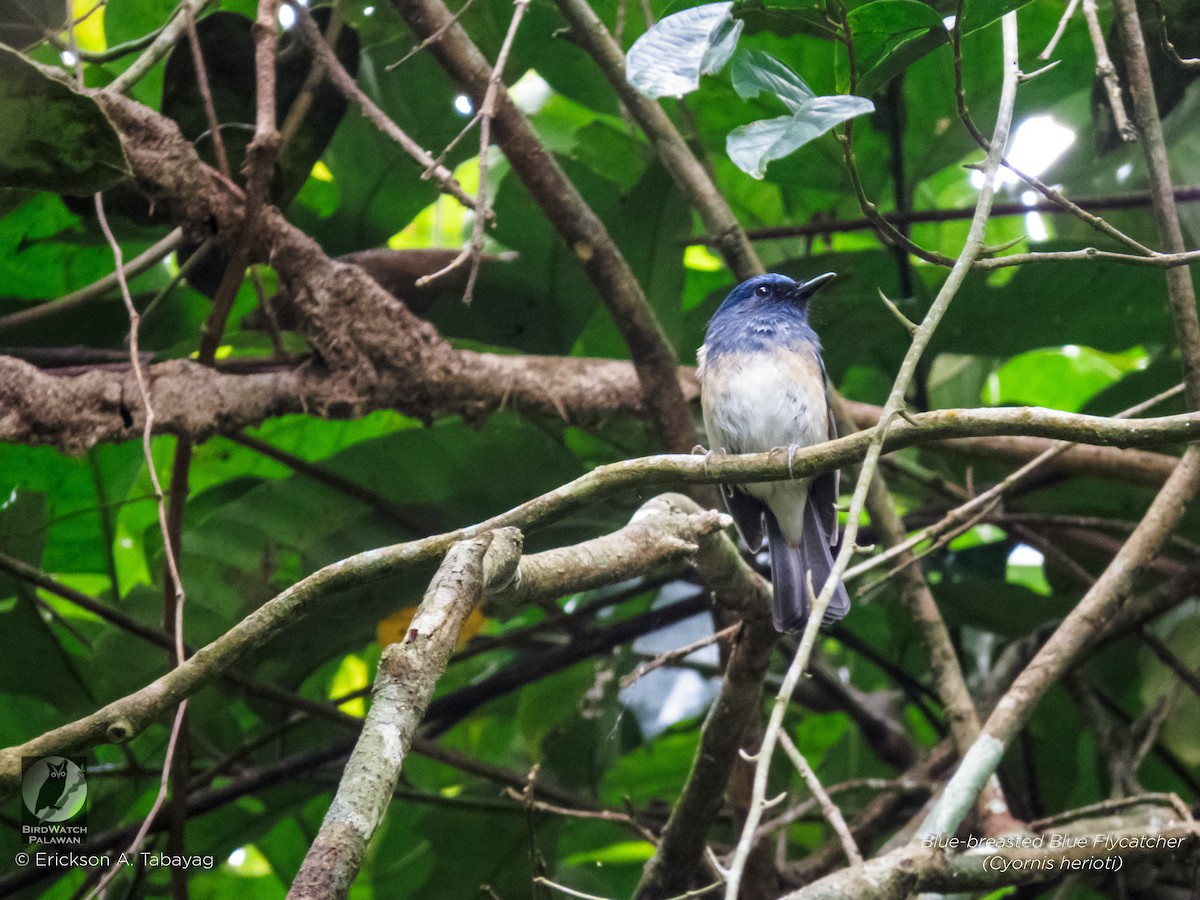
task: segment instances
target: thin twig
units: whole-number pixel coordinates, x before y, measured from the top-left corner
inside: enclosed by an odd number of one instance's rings
[[[258,208],[267,201],[268,189],[280,142],[280,135],[277,129],[276,56],[279,0],[259,0],[256,19],[252,27],[255,43],[255,134],[246,152],[245,170],[247,190],[247,204],[246,219],[248,227],[254,227]]]
[[[158,521],[164,544],[164,566],[174,587],[174,658],[179,666],[184,659],[183,618],[185,594],[173,545],[163,489],[157,474],[151,446],[154,412],[149,389],[141,365],[138,342],[140,317],[133,303],[124,269],[123,253],[107,221],[102,195],[97,193],[94,200],[98,221],[113,253],[117,278],[129,318],[129,337],[130,359],[144,409],[144,422],[142,436],[143,455],[154,490]],[[159,810],[167,798],[176,747],[180,739],[188,700],[184,699],[178,705],[164,759],[160,786],[153,805],[127,852],[135,853],[148,832]],[[118,860],[105,874],[90,896],[97,896],[123,867]]]
[[[423,287],[448,274],[469,260],[470,268],[462,299],[464,304],[470,305],[483,254],[485,225],[491,214],[488,177],[492,122],[495,116],[499,89],[502,83],[503,74],[520,22],[528,8],[530,0],[515,0],[513,15],[490,75],[487,89],[478,113],[480,128],[480,148],[478,156],[478,185],[474,206],[475,212],[470,243],[457,257],[441,270],[417,279],[417,287]]]
[[[75,309],[104,295],[120,283],[117,273],[113,272],[84,287],[62,297],[0,317],[0,331],[7,330]],[[182,229],[176,228],[125,265],[125,274],[127,278],[135,277],[160,263],[163,258],[175,250],[184,240]]]
[[[580,898],[580,900],[609,900],[611,899],[586,893],[557,883],[543,876],[538,876],[533,879],[534,884],[545,886],[571,897]],[[690,900],[706,896],[720,886],[718,882],[703,887],[690,890],[682,894],[677,894],[665,900]]]
[[[933,538],[942,538],[930,550],[951,539],[953,535],[972,526],[995,506],[1005,493],[1013,489],[1029,475],[1044,465],[1077,446],[1071,442],[1063,442],[1048,449],[1013,472],[984,492],[972,495],[967,501],[945,515],[939,522],[920,530],[899,544],[846,571],[845,579],[856,578],[909,551],[924,541]],[[1183,385],[1177,385],[1114,415],[1119,419],[1128,419],[1165,400],[1182,393]],[[905,564],[910,564],[921,557],[917,556]]]
[[[475,199],[465,192],[451,171],[436,160],[401,128],[359,88],[355,80],[340,62],[326,37],[322,35],[307,9],[299,3],[289,0],[289,4],[296,11],[298,28],[301,36],[313,51],[316,60],[333,85],[350,101],[358,105],[367,119],[382,133],[397,144],[407,154],[424,168],[423,177],[433,177],[443,192],[453,197],[469,209],[476,209]]]
[[[732,638],[742,626],[741,621],[713,633],[696,641],[659,655],[653,659],[639,664],[634,671],[621,678],[620,687],[624,689],[630,687],[650,672],[684,658],[699,650],[709,646],[727,638]]]
[[[474,0],[466,0],[460,8],[452,14],[451,19],[419,43],[398,60],[386,66],[385,71],[390,73],[417,54],[439,40],[458,20],[462,15],[466,13],[474,2]]]
[[[153,825],[167,797],[172,762],[178,741],[182,732],[182,726],[189,700],[185,699],[178,705],[169,736],[158,792],[152,805],[131,842],[121,857],[135,856]],[[96,885],[87,895],[86,900],[104,896],[105,890],[112,881],[126,866],[119,858],[104,874]]]
[[[1181,682],[1187,685],[1196,696],[1200,698],[1200,671],[1191,668],[1183,662],[1168,644],[1147,628],[1143,627],[1139,632],[1140,638],[1150,649],[1158,659],[1170,668]]]
[[[771,226],[745,230],[747,237],[753,241],[758,241],[829,235],[871,230],[875,227],[874,219],[865,217],[827,220],[817,217],[803,224]],[[938,223],[972,219],[975,207],[946,209],[894,210],[881,214],[886,221],[900,229],[908,225]],[[1143,209],[1153,204],[1150,193],[1130,193],[1121,195],[1082,198],[1077,201],[1078,206],[1087,210],[1118,210]],[[1032,203],[1014,202],[994,204],[991,218],[1026,215],[1031,212],[1076,215],[1075,211],[1064,206],[1059,199],[1043,198]],[[1175,188],[1174,195],[1177,203],[1200,201],[1200,188],[1196,187]],[[697,235],[681,239],[680,243],[686,246],[696,245],[717,246],[717,239],[710,235]]]
[[[853,120],[833,132],[842,148],[844,163],[861,210],[866,218],[870,220],[881,240],[927,262],[950,267],[955,263],[952,259],[934,251],[926,250],[915,242],[903,231],[895,227],[880,214],[876,205],[867,197],[857,165],[856,155],[853,148]],[[847,8],[843,0],[838,0],[835,6],[838,16],[836,37],[845,45],[848,63],[848,91],[852,94],[857,90],[857,65],[854,41],[854,32],[849,20]]]
[[[1177,49],[1168,36],[1166,16],[1161,0],[1151,0],[1157,11],[1159,24],[1160,36],[1163,47],[1168,56],[1175,65],[1187,70],[1200,69],[1200,58],[1182,58]]]
[[[126,92],[152,69],[154,65],[174,47],[187,29],[187,12],[193,16],[197,15],[213,0],[182,0],[168,21],[140,57],[129,67],[105,87],[104,91],[116,94],[122,94]]]
[[[1046,262],[1094,261],[1105,260],[1122,264],[1167,269],[1186,267],[1200,260],[1200,250],[1182,251],[1171,253],[1154,253],[1143,256],[1098,250],[1094,248],[1085,248],[1080,250],[1036,252],[975,260],[974,268],[988,270]]]
[[[1001,164],[1018,178],[1048,199],[1097,230],[1138,252],[1148,256],[1154,254],[1151,250],[1104,219],[1085,210],[1036,177],[1017,168],[1006,158],[1002,157]],[[980,147],[986,149],[989,143],[975,124],[966,105],[961,46],[961,33],[956,24],[962,20],[965,0],[959,0],[955,28],[951,30],[954,66],[956,104],[959,118],[968,132]]]
[[[780,743],[788,756],[796,767],[819,806],[823,814],[836,833],[851,864],[855,866],[862,866],[863,858],[841,812],[824,789],[811,766],[797,748],[786,731],[780,731]]]
[[[190,6],[184,5],[182,13],[184,17],[197,85],[202,98],[207,122],[219,171],[228,179],[232,179],[232,174],[218,118],[216,112],[202,48],[195,21],[195,14]]]
[[[317,57],[316,50],[311,43],[309,47],[313,57],[300,92],[292,103],[280,128],[279,156],[282,158],[301,127],[312,105],[315,90],[327,75],[327,70],[323,61]],[[330,48],[335,59],[337,46],[344,24],[341,5],[336,3],[331,8],[325,32],[321,37],[322,42]],[[286,0],[300,26],[303,39],[303,20],[308,14],[307,8],[294,0]]]
[[[1136,140],[1136,131],[1126,111],[1117,72],[1107,50],[1104,33],[1100,23],[1096,0],[1082,0],[1082,7],[1088,30],[1096,58],[1096,73],[1102,80],[1113,119],[1113,124],[1122,141],[1129,142]]]
[[[177,586],[176,602],[182,608],[184,597],[177,562],[170,550],[170,537],[165,508],[165,495],[154,464],[151,443],[154,420],[154,411],[149,389],[141,363],[138,340],[140,324],[140,317],[133,303],[123,267],[122,251],[108,224],[101,195],[97,194],[94,199],[99,223],[114,255],[118,280],[130,322],[129,335],[130,361],[144,410],[144,420],[142,434],[143,453],[153,488],[160,528],[165,547],[165,554],[172,578]],[[177,657],[183,659],[182,616],[177,619],[175,638]]]
[[[246,202],[240,228],[243,236],[253,234],[258,228],[263,209],[269,202],[269,188],[280,143],[280,135],[276,126],[276,60],[277,26],[279,0],[259,0],[258,13],[252,28],[255,46],[255,130],[253,139],[247,148],[243,168],[246,186]],[[198,355],[199,362],[210,364],[215,357],[226,328],[227,321],[251,258],[250,253],[251,241],[243,239],[235,246],[213,300],[213,305],[203,325]]]
[[[571,808],[534,799],[531,787],[522,792],[510,786],[504,790],[506,795],[530,808],[538,811],[566,817],[604,821],[615,823],[630,829],[642,839],[652,844],[658,844],[658,837],[630,814],[603,809],[597,810],[589,809]]]
[[[1080,0],[1069,0],[1069,1],[1057,25],[1054,33],[1044,50],[1039,54],[1038,59],[1045,61],[1050,59],[1053,52],[1066,29],[1068,23],[1079,5]]]
[[[1121,30],[1134,119],[1141,137],[1150,183],[1156,226],[1165,252],[1178,253],[1187,249],[1174,196],[1170,165],[1139,13],[1134,0],[1114,0],[1118,23]],[[1188,407],[1200,410],[1200,320],[1197,315],[1195,291],[1190,268],[1180,267],[1166,271],[1166,284],[1176,338],[1180,353]]]
[[[824,791],[831,797],[835,794],[861,790],[870,790],[882,793],[893,792],[920,795],[930,795],[938,785],[932,781],[903,777],[893,779],[871,778],[856,779],[831,785]],[[795,805],[777,817],[760,825],[758,835],[760,840],[770,834],[788,826],[811,813],[818,805],[816,798],[812,797]]]

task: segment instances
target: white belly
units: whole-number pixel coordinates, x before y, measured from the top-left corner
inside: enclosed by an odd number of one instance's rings
[[[791,353],[757,353],[722,356],[711,362],[705,360],[701,368],[702,408],[709,445],[714,452],[762,452],[779,447],[805,447],[828,440],[828,413],[823,375],[815,360]],[[782,481],[742,485],[742,489],[770,506],[789,542],[797,542],[802,532],[807,483]]]

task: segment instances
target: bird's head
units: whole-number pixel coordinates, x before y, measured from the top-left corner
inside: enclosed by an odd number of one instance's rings
[[[836,277],[835,273],[824,273],[806,281],[797,281],[778,273],[770,273],[750,278],[734,288],[722,304],[722,309],[747,304],[758,306],[772,306],[778,304],[786,304],[805,309],[809,300],[818,289]]]

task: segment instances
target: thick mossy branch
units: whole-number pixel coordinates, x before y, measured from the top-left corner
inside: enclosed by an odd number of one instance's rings
[[[372,703],[329,810],[288,893],[289,898],[345,897],[358,871],[368,843],[386,811],[401,770],[436,685],[446,667],[464,623],[483,595],[486,555],[492,543],[491,533],[453,545],[440,567],[415,614],[405,639],[384,648],[377,673]],[[504,548],[519,555],[521,547],[510,542]]]

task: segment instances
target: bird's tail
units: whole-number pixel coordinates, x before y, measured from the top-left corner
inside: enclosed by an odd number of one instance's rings
[[[773,513],[768,508],[765,512],[771,564],[773,593],[772,614],[775,626],[779,631],[802,632],[809,617],[808,571],[812,574],[813,590],[819,593],[833,567],[832,549],[814,505],[811,501],[805,508],[805,523],[799,547],[788,544]],[[839,582],[823,616],[823,624],[828,625],[844,617],[849,612],[850,602],[844,585]]]

